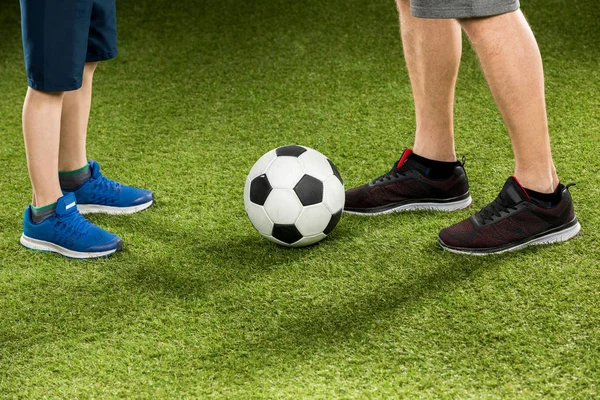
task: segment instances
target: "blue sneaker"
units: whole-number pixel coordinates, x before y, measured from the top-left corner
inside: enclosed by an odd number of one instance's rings
[[[32,221],[30,206],[26,208],[24,215],[23,232],[20,242],[24,247],[35,250],[55,252],[67,257],[79,259],[108,256],[123,249],[123,242],[119,237],[96,226],[83,217],[78,211],[75,197],[72,193],[61,197],[57,201],[55,214],[37,224]]]
[[[81,214],[94,213],[119,214],[131,214],[145,209],[149,207],[153,204],[153,192],[147,190],[130,187],[106,178],[100,173],[100,167],[96,161],[91,160],[89,163],[91,174],[91,178],[76,189],[72,191],[63,190],[63,194],[73,193],[76,199],[78,208]]]

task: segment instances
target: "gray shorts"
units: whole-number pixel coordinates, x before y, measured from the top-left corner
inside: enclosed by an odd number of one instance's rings
[[[411,12],[413,16],[421,18],[438,18],[442,19],[455,18],[464,18],[492,16],[514,11],[520,8],[519,0],[410,0],[411,4]]]

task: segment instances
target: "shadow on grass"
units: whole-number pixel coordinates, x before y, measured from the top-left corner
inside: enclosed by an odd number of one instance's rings
[[[443,251],[433,238],[420,252],[425,255],[423,265],[419,259],[401,260],[406,279],[396,282],[391,281],[382,275],[370,295],[351,295],[344,299],[303,310],[302,314],[282,314],[277,335],[262,337],[256,342],[248,342],[249,349],[257,349],[263,344],[267,350],[279,345],[284,348],[290,345],[309,348],[321,343],[331,343],[351,337],[355,338],[368,331],[372,321],[396,309],[406,307],[433,293],[451,290],[480,270],[491,271],[508,262],[522,260],[524,254],[537,252],[538,246],[518,252],[486,257],[462,256]],[[206,239],[200,234],[195,237],[180,231],[172,231],[165,235],[155,228],[148,230],[154,233],[152,239],[163,241],[163,246],[176,246],[172,255],[164,254],[151,257],[133,270],[131,277],[134,282],[148,289],[179,298],[199,299],[214,291],[222,290],[237,281],[250,282],[283,266],[298,265],[309,259],[323,257],[321,249],[339,251],[340,244],[347,243],[350,238],[370,235],[360,231],[364,225],[374,221],[364,220],[364,224],[355,225],[354,229],[348,224],[341,224],[330,238],[317,245],[299,249],[284,248],[270,243],[256,234],[245,236],[235,235]],[[418,224],[420,219],[430,219],[431,215],[424,213],[411,213],[412,223]],[[333,262],[358,262],[353,256],[340,254],[340,259]],[[411,245],[409,239],[397,243],[399,249]]]
[[[235,229],[229,221],[220,231],[214,228],[208,229],[181,224],[165,227],[162,221],[139,215],[144,227],[140,231],[141,240],[146,241],[144,250],[135,247],[134,243],[127,242],[125,253],[116,257],[126,257],[129,270],[126,276],[135,284],[147,289],[186,299],[199,299],[205,297],[214,291],[223,290],[233,283],[253,281],[283,266],[291,266],[300,265],[307,259],[315,256],[314,250],[323,244],[318,244],[304,248],[288,248],[277,245],[260,236],[257,232]],[[127,216],[121,217],[90,216],[91,220],[102,226],[104,218],[110,218],[111,229],[117,232],[132,231],[131,219]],[[338,228],[333,236],[325,240],[330,247],[343,235],[343,228]],[[171,212],[170,207],[157,204],[149,212]],[[249,224],[247,220],[238,223]]]
[[[410,279],[396,282],[381,279],[373,289],[371,294],[350,296],[340,302],[310,308],[305,314],[282,320],[280,326],[282,335],[261,339],[271,347],[274,343],[287,343],[309,347],[319,343],[337,342],[346,338],[356,338],[368,331],[372,321],[396,309],[407,307],[432,293],[444,292],[452,289],[462,282],[468,279],[479,270],[492,271],[504,262],[515,257],[514,255],[496,256],[481,260],[466,259],[462,256],[453,255],[444,252],[432,244],[426,251],[436,252],[440,262],[435,268],[428,268],[422,273],[412,269]]]
[[[140,259],[130,276],[134,282],[148,289],[166,293],[181,298],[196,299],[204,297],[214,291],[225,289],[229,285],[238,281],[248,282],[268,273],[282,265],[300,261],[309,254],[308,250],[299,250],[280,248],[258,237],[236,237],[229,240],[225,239],[182,243],[180,242],[177,249],[169,254],[159,254]]]
[[[142,234],[160,245],[159,251],[149,254],[132,250],[118,263],[106,262],[107,269],[119,269],[118,275],[100,284],[84,284],[82,290],[71,292],[65,305],[77,305],[78,312],[65,315],[45,315],[57,310],[40,308],[38,317],[45,322],[44,329],[28,340],[13,332],[0,332],[7,356],[27,349],[35,338],[36,347],[41,343],[60,341],[61,335],[84,337],[89,334],[89,327],[82,322],[92,317],[101,323],[94,328],[95,337],[105,337],[103,330],[110,326],[111,335],[128,329],[128,322],[139,317],[140,309],[136,301],[124,301],[122,295],[135,297],[146,291],[151,292],[150,301],[161,308],[171,298],[204,301],[211,293],[226,290],[240,282],[248,286],[226,296],[229,305],[244,304],[229,313],[228,305],[216,310],[222,329],[227,330],[232,325],[228,335],[214,345],[209,354],[201,353],[197,356],[231,359],[231,354],[252,354],[256,357],[240,357],[226,369],[246,374],[260,374],[261,370],[288,363],[297,364],[317,353],[334,352],[345,343],[369,336],[380,320],[394,319],[400,309],[409,314],[411,307],[427,297],[454,290],[478,272],[494,273],[496,268],[509,262],[520,261],[523,254],[535,252],[535,248],[525,252],[480,258],[471,258],[443,252],[433,240],[419,249],[425,260],[405,259],[401,269],[389,275],[384,271],[368,283],[369,293],[364,293],[365,282],[348,283],[343,296],[337,295],[327,301],[312,302],[308,307],[259,303],[252,299],[253,281],[284,266],[301,266],[307,259],[322,257],[325,251],[341,251],[350,238],[370,235],[362,228],[375,222],[369,219],[359,224],[342,224],[323,244],[303,249],[281,248],[266,241],[254,232],[250,235],[238,234],[208,235],[200,231],[179,229],[161,230],[160,221],[142,216],[139,221],[128,217],[110,217],[113,226],[131,229],[133,223],[154,224]],[[257,328],[254,332],[236,331],[237,323],[249,319]],[[334,262],[356,262],[354,254],[341,254]],[[416,224],[431,215],[415,213],[410,217]],[[389,260],[389,254],[383,253],[368,262]],[[400,239],[397,247],[410,246],[410,239]],[[107,289],[113,286],[123,289],[112,292]],[[123,281],[115,286],[114,279]],[[49,329],[56,334],[44,333]]]
[[[262,374],[259,370],[282,366],[282,362],[299,363],[315,354],[335,351],[348,342],[355,343],[363,338],[369,338],[373,329],[382,329],[379,321],[396,318],[398,312],[411,313],[410,308],[420,303],[425,298],[454,290],[479,273],[494,274],[497,268],[508,263],[523,261],[523,255],[530,255],[538,251],[538,247],[515,253],[484,257],[467,257],[444,252],[433,239],[420,250],[426,256],[424,265],[418,260],[404,260],[401,274],[388,276],[384,273],[374,278],[369,294],[364,293],[364,282],[357,282],[356,291],[344,290],[345,296],[333,296],[332,300],[312,302],[309,307],[298,307],[267,305],[266,309],[256,308],[265,306],[244,303],[245,310],[232,315],[219,317],[228,320],[252,318],[255,325],[260,327],[253,334],[234,335],[228,339],[235,343],[235,348],[225,345],[215,346],[211,357],[231,358],[231,353],[255,354],[255,357],[243,357],[227,367],[242,373]],[[138,270],[140,281],[148,277],[150,282],[142,284],[151,289],[177,297],[198,299],[212,290],[221,290],[239,280],[246,282],[272,272],[280,266],[294,262],[302,263],[306,259],[313,256],[315,247],[303,249],[284,249],[273,246],[257,236],[243,238],[217,239],[186,248],[202,254],[207,265],[222,265],[224,269],[207,276],[204,272],[197,274],[188,270],[165,273],[162,269]],[[334,250],[353,236],[360,235],[361,224],[353,229],[346,224],[322,245]],[[414,219],[431,217],[427,215],[413,214]],[[342,255],[339,262],[350,261],[349,257]],[[408,241],[399,242],[399,247],[411,245]],[[273,314],[278,316],[274,327]],[[262,367],[257,368],[257,356]],[[288,352],[290,357],[281,357]],[[400,279],[390,280],[392,276]]]

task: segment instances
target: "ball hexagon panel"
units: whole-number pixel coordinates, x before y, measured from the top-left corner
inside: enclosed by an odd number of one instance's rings
[[[328,159],[323,155],[317,151],[309,148],[306,152],[300,155],[299,159],[302,163],[307,174],[314,176],[322,181],[326,180],[333,175],[333,171],[330,163]]]
[[[272,231],[274,225],[268,216],[263,206],[258,205],[251,203],[246,203],[246,211],[254,227],[263,235],[270,235]]]
[[[296,226],[303,236],[312,236],[323,232],[327,228],[331,218],[331,213],[324,204],[320,203],[312,206],[304,207],[300,215],[295,224]]]
[[[323,182],[315,177],[308,175],[304,175],[293,189],[303,205],[307,206],[319,203],[321,203],[323,199]]]
[[[289,224],[293,224],[297,219],[302,211],[303,207],[295,193],[292,189],[273,189],[265,202],[264,207],[265,210],[270,219],[276,224],[280,224],[284,225]]]
[[[249,198],[251,202],[260,205],[264,205],[265,201],[272,190],[272,188],[265,174],[258,176],[252,180],[250,185],[249,192]]]
[[[325,238],[328,235],[322,234],[324,233],[319,233],[319,234],[311,236],[306,236],[301,239],[293,244],[292,247],[301,247],[310,245],[315,243]]]
[[[332,214],[334,214],[343,209],[345,201],[345,195],[344,186],[336,176],[331,176],[328,180],[324,182],[324,191],[323,202],[327,207]]]
[[[273,188],[282,189],[293,189],[295,186],[305,173],[301,162],[295,157],[284,156],[282,157],[277,157],[269,166],[266,171],[266,174],[270,183]]]
[[[295,225],[291,224],[285,224],[287,225],[279,224],[274,224],[272,231],[272,236],[276,239],[288,245],[290,245],[296,242],[303,238],[302,234],[298,230]]]
[[[251,180],[265,172],[270,164],[275,160],[277,156],[276,154],[276,150],[271,150],[265,154],[254,164],[249,173],[247,179]]]
[[[277,157],[284,156],[298,157],[302,154],[307,151],[307,148],[303,147],[304,146],[293,145],[289,145],[287,146],[283,146],[276,149],[275,150]]]

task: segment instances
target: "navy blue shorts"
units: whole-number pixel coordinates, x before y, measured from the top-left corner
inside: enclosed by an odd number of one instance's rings
[[[24,55],[29,87],[34,89],[49,92],[67,91],[79,89],[82,84],[84,63],[111,59],[117,56],[116,11],[115,0],[20,0]]]

